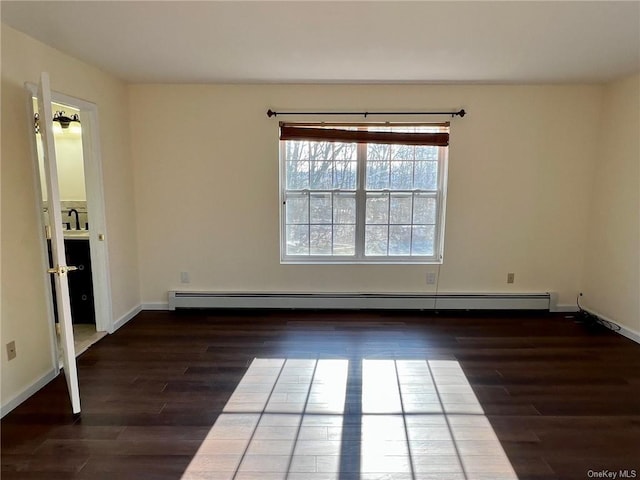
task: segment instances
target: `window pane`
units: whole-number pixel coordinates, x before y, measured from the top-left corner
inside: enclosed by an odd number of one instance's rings
[[[390,219],[389,223],[394,224],[411,224],[412,195],[391,194],[390,205]]]
[[[414,199],[413,224],[435,224],[436,220],[436,198],[424,195],[416,195]]]
[[[286,230],[286,235],[287,239],[286,250],[286,255],[308,255],[309,251],[309,244],[308,225],[287,225]]]
[[[413,226],[412,247],[412,255],[417,255],[434,256],[435,227],[434,226]]]
[[[376,189],[384,189],[389,187],[389,162],[380,162],[376,161],[372,162],[368,161],[366,167],[366,181],[367,189],[373,190]]]
[[[382,144],[367,144],[367,161],[384,160],[390,160],[390,154],[391,146]]]
[[[309,162],[305,161],[296,161],[292,162],[287,162],[286,167],[287,167],[286,174],[286,181],[287,189],[298,190],[307,189],[309,185]]]
[[[400,162],[391,162],[391,189],[395,189],[408,190],[413,188],[413,162],[404,161]]]
[[[333,207],[334,209],[334,224],[356,224],[356,203],[355,194],[335,194]]]
[[[356,190],[356,181],[357,163],[350,161],[336,161],[334,167],[334,179],[333,188],[336,188],[346,190]]]
[[[336,160],[357,161],[357,144],[353,143],[334,143],[334,149],[333,158]]]
[[[373,226],[367,225],[365,231],[365,255],[378,256],[387,255],[388,230],[388,226]]]
[[[332,237],[332,227],[329,225],[311,225],[310,230],[310,251],[311,255],[331,255]]]
[[[312,161],[322,161],[332,159],[333,155],[333,147],[332,143],[328,142],[310,142],[309,147],[309,159]]]
[[[310,189],[332,189],[333,173],[333,162],[329,161],[315,161],[310,163]]]
[[[415,146],[415,160],[429,160],[438,161],[438,147],[434,146]]]
[[[308,199],[308,195],[288,195],[286,201],[286,220],[287,224],[305,224],[309,223]]]
[[[387,224],[388,222],[389,196],[386,194],[367,194],[366,203],[366,224]]]
[[[414,156],[414,146],[408,145],[391,145],[391,161],[404,160],[413,160]]]
[[[323,194],[310,194],[310,223],[315,224],[332,224],[332,216],[331,193],[325,193]]]
[[[337,225],[334,227],[333,250],[333,255],[355,255],[355,225]]]
[[[438,174],[437,162],[429,161],[425,161],[423,162],[416,162],[415,167],[414,187],[418,189],[427,190],[437,190],[437,172]]]
[[[305,141],[286,141],[286,159],[291,161],[300,160],[307,160],[309,157],[309,142]]]
[[[411,226],[401,226],[391,225],[389,228],[389,255],[410,255],[411,251]]]

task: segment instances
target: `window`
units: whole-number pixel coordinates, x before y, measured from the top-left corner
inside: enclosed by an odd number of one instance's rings
[[[445,191],[449,130],[448,124],[280,124],[281,152],[281,259],[283,263],[436,263],[442,260]]]

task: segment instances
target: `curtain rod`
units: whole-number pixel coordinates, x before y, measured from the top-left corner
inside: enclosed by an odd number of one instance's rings
[[[277,112],[270,109],[266,112],[269,118],[281,115],[363,115],[365,118],[370,115],[451,115],[451,117],[460,116],[461,118],[465,116],[467,112],[463,109],[455,112],[407,112],[409,111],[401,112],[366,112],[368,111],[360,112]]]

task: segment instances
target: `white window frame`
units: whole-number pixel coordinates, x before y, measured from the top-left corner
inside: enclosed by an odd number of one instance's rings
[[[280,207],[279,211],[280,231],[280,264],[442,264],[444,259],[444,241],[447,189],[448,167],[448,154],[449,146],[438,148],[438,168],[437,189],[433,195],[436,199],[436,219],[434,239],[434,252],[433,256],[389,255],[365,256],[366,190],[366,160],[367,143],[357,144],[356,190],[355,194],[356,198],[355,255],[351,256],[321,255],[286,255],[287,242],[286,227],[286,144],[287,140],[279,140],[279,197]],[[390,193],[403,192],[412,193],[421,191],[415,190],[384,189],[379,192]],[[314,189],[306,189],[305,193],[312,193]],[[399,123],[394,123],[390,126],[403,126]],[[331,189],[331,192],[340,192],[340,189]],[[424,122],[423,126],[436,126]]]

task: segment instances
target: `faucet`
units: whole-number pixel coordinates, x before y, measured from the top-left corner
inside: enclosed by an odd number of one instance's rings
[[[77,210],[75,209],[70,209],[68,213],[68,216],[72,216],[72,214],[75,214],[76,224],[76,230],[80,230],[81,229],[79,219],[79,214]]]

